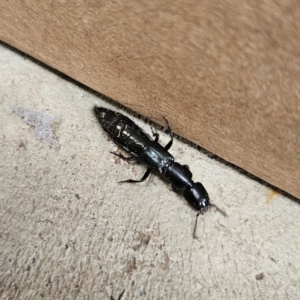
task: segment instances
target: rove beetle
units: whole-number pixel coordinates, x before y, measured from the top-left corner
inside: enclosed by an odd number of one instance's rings
[[[174,161],[173,157],[168,151],[171,147],[173,143],[173,133],[166,118],[167,124],[171,139],[164,148],[158,142],[159,134],[153,132],[154,140],[130,119],[123,115],[114,111],[101,107],[95,107],[94,112],[100,124],[116,144],[120,146],[133,156],[127,157],[114,152],[111,153],[126,161],[141,160],[148,168],[141,180],[133,180],[131,179],[119,182],[137,183],[145,181],[152,171],[157,171],[163,174],[170,180],[173,191],[182,194],[186,200],[194,209],[198,211],[196,218],[201,214],[204,214],[210,207],[215,205],[211,204],[209,196],[203,185],[199,182],[192,181],[192,174],[187,165],[182,165]],[[194,238],[196,227],[196,222],[194,232]]]

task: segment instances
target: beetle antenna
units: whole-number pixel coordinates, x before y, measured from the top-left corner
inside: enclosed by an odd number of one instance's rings
[[[228,217],[227,213],[216,205],[215,204],[211,204],[211,206],[215,208],[218,212],[220,212],[223,216]]]
[[[196,232],[197,228],[198,218],[200,214],[204,214],[207,210],[209,210],[210,207],[213,207],[224,216],[227,217],[228,217],[227,213],[216,205],[214,204],[210,204],[205,210],[201,210],[197,212],[196,217],[193,233],[193,238],[196,239],[197,239]]]
[[[199,216],[201,212],[200,211],[196,214],[196,218],[193,232],[193,238],[196,239],[197,239],[196,234],[198,220],[198,216]]]

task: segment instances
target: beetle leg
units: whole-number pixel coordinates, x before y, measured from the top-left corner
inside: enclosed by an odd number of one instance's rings
[[[133,161],[138,159],[139,158],[134,156],[128,157],[126,157],[118,153],[114,152],[109,152],[112,154],[119,157],[120,158],[127,161]]]
[[[158,142],[159,136],[159,135],[156,131],[155,133],[152,127],[151,128],[152,134],[155,138],[154,141],[157,142]]]
[[[164,148],[167,152],[171,147],[173,143],[173,132],[170,127],[168,120],[164,117],[165,120],[167,124],[167,126],[171,139],[168,143]]]
[[[172,190],[176,193],[180,193],[180,190],[175,188],[172,184]]]
[[[147,170],[141,179],[142,180],[134,180],[130,179],[122,181],[117,182],[119,183],[137,183],[145,181],[147,179],[151,172],[151,170],[149,167]]]

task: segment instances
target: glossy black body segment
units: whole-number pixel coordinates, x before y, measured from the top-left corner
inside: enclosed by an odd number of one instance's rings
[[[102,107],[95,107],[94,112],[103,129],[107,132],[114,142],[130,153],[133,156],[126,158],[121,155],[113,153],[123,159],[130,160],[138,159],[148,166],[148,170],[147,171],[141,180],[128,180],[123,182],[140,182],[145,180],[152,170],[157,171],[165,175],[170,181],[175,192],[182,194],[191,206],[198,211],[198,214],[206,212],[211,205],[208,194],[202,184],[192,180],[192,174],[187,166],[175,162],[173,157],[168,151],[172,144],[173,139],[171,130],[169,128],[171,135],[171,141],[163,148],[158,142],[158,134],[154,134],[156,140],[154,140],[139,127],[129,118],[121,114]]]
[[[166,168],[174,161],[174,158],[159,144],[153,140],[139,127],[130,119],[119,113],[103,108],[99,108],[95,108],[95,113],[102,127],[115,142],[134,156],[139,158],[142,162],[152,169],[163,173]]]

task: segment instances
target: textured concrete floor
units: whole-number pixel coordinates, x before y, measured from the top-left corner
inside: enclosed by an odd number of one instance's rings
[[[92,107],[96,104],[119,110],[114,104],[100,99],[97,95],[66,79],[0,43],[0,137],[1,141],[0,164],[0,299],[112,299],[117,299],[119,294],[125,289],[122,299],[300,299],[300,281],[299,202],[284,196],[213,159],[177,139],[170,151],[179,162],[190,165],[194,178],[202,182],[210,193],[212,201],[226,211],[228,218],[213,210],[200,217],[197,230],[198,240],[192,237],[195,213],[180,196],[174,194],[167,182],[156,176],[139,185],[117,184],[118,180],[140,177],[144,170],[143,166],[122,162],[108,153],[117,149],[100,128],[92,112]],[[58,147],[54,148],[36,137],[33,127],[29,125],[13,111],[16,105],[37,113],[43,112],[56,118],[56,123],[52,126]],[[135,119],[147,132],[151,132],[148,125]],[[162,144],[168,141],[167,134],[161,133]]]

